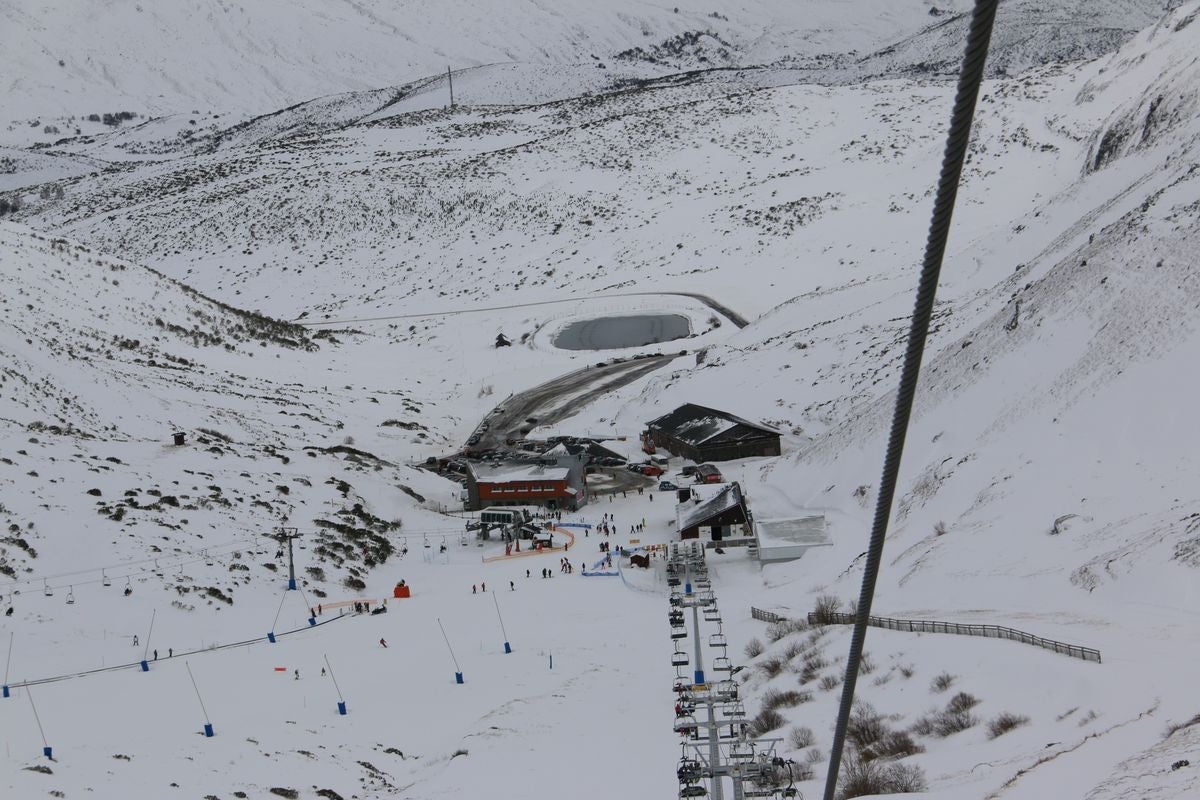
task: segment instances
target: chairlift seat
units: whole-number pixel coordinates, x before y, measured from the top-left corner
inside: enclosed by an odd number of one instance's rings
[[[695,798],[707,796],[707,791],[703,786],[696,784],[681,787],[679,797],[682,798]]]
[[[686,666],[689,662],[689,658],[687,654],[679,651],[673,653],[671,662],[673,666]]]
[[[686,638],[687,634],[687,627],[681,625],[671,627],[670,636],[671,640],[676,640]]]
[[[722,633],[711,634],[709,641],[709,645],[712,647],[726,648],[728,645],[726,636]]]
[[[722,656],[714,659],[713,670],[719,672],[732,672],[732,665],[731,660],[727,657]]]

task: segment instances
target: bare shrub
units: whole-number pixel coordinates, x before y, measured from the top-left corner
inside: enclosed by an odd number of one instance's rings
[[[789,635],[796,633],[802,632],[808,629],[807,621],[799,620],[789,620],[785,619],[773,623],[768,626],[766,634],[769,640],[774,643],[779,641]]]
[[[947,705],[946,710],[952,713],[959,713],[968,711],[973,708],[981,702],[978,698],[968,693],[963,692],[959,692],[951,698]]]
[[[872,795],[915,792],[923,791],[927,785],[922,771],[915,766],[895,763],[883,764],[873,760],[865,760],[855,753],[851,753],[843,760],[840,784],[842,788],[838,796],[843,800],[856,797]]]
[[[1026,716],[1017,715],[1007,712],[1003,712],[995,718],[988,722],[987,729],[987,734],[989,739],[994,739],[1018,727],[1028,724],[1031,720]]]
[[[834,623],[835,615],[841,610],[841,602],[837,597],[830,595],[824,595],[817,598],[813,617],[815,624],[825,625]]]
[[[782,651],[783,658],[789,662],[799,656],[808,652],[808,647],[803,641],[791,641],[786,645]]]
[[[1197,714],[1187,721],[1179,723],[1172,723],[1167,726],[1164,735],[1164,739],[1170,737],[1180,730],[1196,725],[1200,724],[1200,714]]]
[[[778,676],[783,670],[787,663],[780,658],[774,657],[763,660],[758,666],[768,679]]]
[[[861,655],[859,666],[859,674],[871,674],[876,668],[876,666],[870,657],[869,653],[863,652]]]
[[[899,669],[900,672],[905,679],[911,679],[915,673],[915,667],[910,665],[908,666],[900,666]]]
[[[762,641],[757,638],[752,638],[746,645],[743,652],[748,659],[752,659],[762,654],[764,650],[764,645]]]
[[[948,530],[946,523],[943,521],[938,521],[933,528],[935,535],[940,536],[945,535]]]
[[[835,674],[823,676],[818,683],[818,687],[823,691],[829,691],[838,687],[841,683],[841,677]]]
[[[923,752],[926,748],[915,742],[909,733],[902,731],[893,731],[889,731],[868,747],[863,750],[862,757],[876,759],[890,759],[901,758]]]
[[[933,735],[935,728],[935,721],[939,712],[935,709],[929,713],[920,717],[910,726],[910,730],[914,733],[921,736],[929,736]]]
[[[811,728],[799,726],[791,729],[789,736],[789,743],[794,750],[800,750],[811,747],[815,741],[815,735]]]
[[[773,709],[763,708],[756,716],[751,723],[750,728],[752,737],[759,737],[782,727],[786,724],[786,720],[781,713]]]
[[[890,732],[883,718],[870,703],[859,701],[854,704],[847,724],[846,735],[847,739],[862,751]]]
[[[943,672],[934,678],[931,683],[931,691],[938,693],[948,690],[954,683],[956,676],[951,675],[947,672]]]
[[[807,752],[805,756],[806,761],[811,764],[821,763],[826,758],[820,748],[812,747]]]
[[[978,723],[978,719],[968,712],[957,712],[945,711],[937,717],[934,724],[934,733],[938,736],[943,738],[972,727]]]
[[[762,707],[772,709],[793,707],[812,700],[813,696],[811,692],[803,692],[792,690],[772,690],[765,692],[762,699]]]
[[[814,652],[810,652],[805,658],[800,673],[800,681],[802,685],[810,682],[816,679],[820,674],[822,670],[829,666],[828,662],[818,653]]]

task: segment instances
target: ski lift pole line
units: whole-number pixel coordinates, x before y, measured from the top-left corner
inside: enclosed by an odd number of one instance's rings
[[[43,742],[43,753],[49,758],[52,752],[45,735],[43,727],[36,706],[32,697],[32,693],[28,687],[26,687],[26,694],[29,700],[41,738]]]
[[[200,706],[205,719],[205,723],[204,732],[206,737],[211,737],[213,734],[211,720],[206,709],[190,666],[190,663],[185,661],[185,667],[186,667]]]
[[[954,208],[995,19],[998,0],[976,0],[971,19],[925,251],[885,458],[852,636],[824,791],[824,800],[834,800],[847,730],[876,583],[916,388]]]
[[[509,655],[512,652],[509,640],[507,635],[498,603],[498,599],[494,590],[492,593],[495,606],[503,637],[504,637],[504,652]]]
[[[14,641],[15,631],[10,632],[10,642],[6,658],[6,666],[2,692],[4,697],[8,697],[10,692],[9,683],[9,678]]]
[[[441,622],[440,618],[437,618],[437,622],[442,633],[456,670],[455,675],[456,683],[461,684],[464,682],[463,675],[453,651],[443,625]]]
[[[147,660],[150,648],[150,642],[156,617],[156,609],[152,609],[152,616],[146,637],[143,658],[143,663]]]
[[[328,669],[330,677],[335,687],[338,697],[338,709],[339,715],[347,715],[347,710],[345,701],[335,677],[334,672],[328,658],[327,654],[322,654]]]
[[[211,552],[244,547],[253,543],[251,539],[245,539],[205,548],[200,552],[189,552],[181,556],[150,558],[122,562],[49,575],[34,575],[15,580],[11,580],[0,583],[0,587],[17,587],[23,585],[35,585],[37,581],[55,580],[100,572],[101,576],[99,580],[85,581],[74,581],[75,586],[103,581],[106,570],[119,570],[123,568],[165,561],[168,566],[186,565],[214,557]],[[114,578],[131,577],[136,574],[142,574],[147,571],[143,569],[126,574],[115,574],[107,577]],[[177,557],[186,559],[177,563],[173,559]],[[202,551],[208,551],[208,556],[203,555]]]

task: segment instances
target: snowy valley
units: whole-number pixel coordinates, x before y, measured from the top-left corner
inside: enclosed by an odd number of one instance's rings
[[[5,797],[677,797],[680,753],[664,559],[643,570],[598,548],[666,545],[679,539],[673,490],[605,491],[604,472],[552,541],[571,549],[515,554],[471,531],[458,475],[438,470],[474,437],[590,437],[633,462],[645,424],[688,402],[724,410],[781,432],[782,455],[720,462],[759,521],[823,516],[828,543],[785,563],[761,563],[739,547],[706,557],[740,700],[754,733],[777,744],[803,797],[820,797],[851,628],[807,623],[810,612],[857,599],[885,441],[968,12],[966,0],[719,2],[677,8],[624,0],[599,3],[102,4],[89,11],[0,0],[8,64],[0,158],[0,570],[0,637],[8,695],[0,700]],[[884,618],[1002,626],[1101,652],[1100,663],[998,639],[870,628],[851,756],[905,769],[927,796],[943,798],[1192,798],[1200,786],[1200,716],[1192,665],[1200,654],[1200,433],[1191,424],[1200,342],[1200,59],[1200,2],[1003,2],[960,193],[874,605]],[[564,330],[625,316],[681,318],[688,335],[605,351],[564,349]],[[278,532],[294,532],[297,591],[288,591],[288,558]],[[684,460],[672,456],[663,480],[680,482]]]

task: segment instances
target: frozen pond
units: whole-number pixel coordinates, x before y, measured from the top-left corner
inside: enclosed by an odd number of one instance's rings
[[[688,317],[676,314],[646,314],[601,318],[577,321],[565,326],[555,337],[553,342],[556,347],[569,350],[602,350],[635,347],[682,338],[692,333]]]

